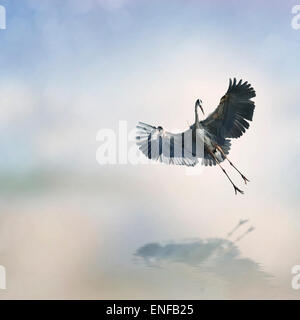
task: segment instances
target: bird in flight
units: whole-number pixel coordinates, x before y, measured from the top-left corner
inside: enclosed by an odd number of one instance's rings
[[[150,159],[157,160],[163,163],[176,165],[195,166],[201,158],[201,163],[206,166],[211,166],[218,165],[222,170],[234,188],[235,194],[239,193],[243,193],[233,182],[221,164],[222,161],[227,160],[230,164],[240,175],[246,184],[248,180],[235,166],[228,158],[231,145],[231,139],[240,137],[249,127],[249,121],[252,121],[255,106],[252,100],[256,95],[255,91],[249,83],[241,80],[238,83],[235,78],[229,81],[229,86],[225,95],[221,97],[218,107],[205,119],[199,122],[198,108],[200,108],[204,116],[202,100],[197,99],[195,103],[195,122],[185,131],[181,133],[170,133],[160,126],[155,127],[142,122],[138,122],[136,141],[138,148]]]

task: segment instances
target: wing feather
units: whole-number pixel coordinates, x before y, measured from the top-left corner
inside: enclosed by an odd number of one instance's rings
[[[195,166],[198,162],[197,156],[193,156],[192,151],[184,146],[184,135],[191,136],[192,130],[190,129],[185,132],[181,133],[175,134],[165,131],[160,127],[156,127],[146,124],[142,122],[138,122],[137,129],[136,143],[138,147],[143,154],[150,159],[159,161],[163,163],[168,164],[191,166]]]
[[[252,87],[247,81],[243,83],[241,79],[238,84],[235,77],[234,80],[230,80],[228,89],[225,95],[222,97],[218,106],[213,113],[208,116],[205,120],[201,121],[201,125],[208,131],[222,141],[227,138],[239,138],[249,127],[249,121],[252,121],[255,106],[253,101],[250,99],[256,96],[255,90]]]

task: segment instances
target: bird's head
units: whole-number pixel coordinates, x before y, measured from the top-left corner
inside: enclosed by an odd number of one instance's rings
[[[195,103],[195,110],[196,110],[198,106],[201,110],[204,116],[204,111],[202,105],[202,100],[201,99],[197,99]]]

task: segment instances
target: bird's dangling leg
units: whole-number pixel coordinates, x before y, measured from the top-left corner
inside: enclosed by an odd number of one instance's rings
[[[220,146],[216,145],[216,147],[215,145],[216,149],[220,151],[223,156],[230,164],[241,176],[243,179],[245,183],[246,184],[248,184],[246,183],[251,181],[245,177],[233,164],[227,157],[224,152]]]
[[[213,157],[216,162],[220,167],[227,177],[233,186],[235,191],[235,194],[237,194],[237,191],[242,194],[245,193],[237,187],[233,182],[225,170],[221,165],[219,161],[214,154],[214,153],[208,150],[208,151],[212,157]]]

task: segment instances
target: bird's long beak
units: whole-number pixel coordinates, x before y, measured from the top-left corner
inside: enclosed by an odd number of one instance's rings
[[[204,114],[205,116],[204,111],[200,102],[198,98],[196,101],[196,106],[198,106],[201,110],[203,114],[203,116]]]
[[[204,111],[200,103],[199,106],[203,114],[203,116],[204,114],[205,116]]]

